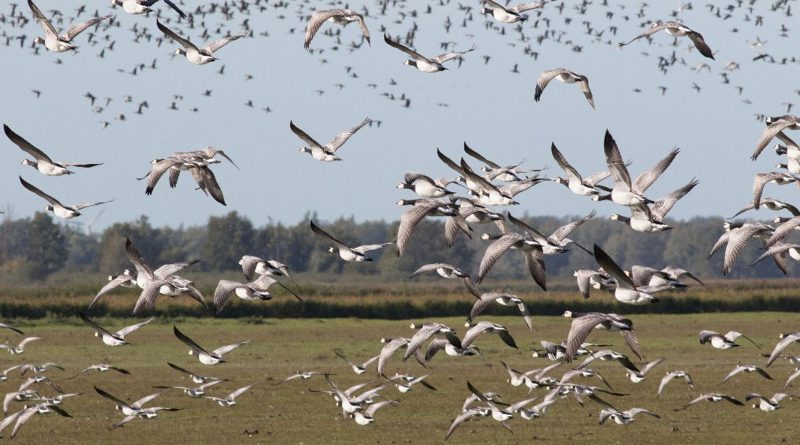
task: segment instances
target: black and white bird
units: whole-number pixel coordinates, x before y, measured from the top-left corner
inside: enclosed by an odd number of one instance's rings
[[[369,252],[378,250],[393,243],[390,242],[386,243],[362,245],[354,247],[351,247],[335,238],[331,235],[319,227],[312,221],[310,221],[311,231],[334,245],[327,250],[332,253],[337,253],[342,260],[350,262],[366,262],[374,260],[366,255]]]
[[[196,355],[201,363],[207,365],[213,365],[225,362],[223,358],[225,355],[250,342],[249,341],[245,341],[220,347],[212,351],[208,351],[184,334],[174,325],[173,330],[176,337],[190,348],[189,355]]]
[[[112,16],[110,15],[99,17],[94,17],[85,22],[72,25],[64,34],[59,35],[55,28],[38,7],[34,4],[32,0],[28,0],[28,5],[31,10],[35,20],[43,29],[45,33],[45,37],[36,37],[33,42],[36,44],[44,44],[47,50],[55,52],[75,51],[78,48],[72,42],[74,38],[87,29]]]
[[[535,90],[534,100],[538,102],[546,86],[554,79],[564,83],[578,83],[578,84],[587,100],[593,109],[595,109],[595,105],[593,100],[593,96],[589,86],[589,82],[587,77],[565,68],[557,68],[542,72],[537,80]]]
[[[447,70],[442,63],[461,57],[465,54],[474,50],[475,46],[465,51],[455,51],[441,54],[431,58],[426,57],[398,42],[391,39],[388,34],[384,34],[384,41],[389,45],[409,55],[411,59],[404,60],[403,64],[413,66],[423,73],[433,73]]]
[[[45,210],[52,213],[56,216],[63,219],[71,219],[80,216],[81,214],[80,210],[87,208],[112,202],[113,200],[104,201],[92,203],[83,203],[70,206],[66,206],[56,199],[19,177],[19,180],[23,187],[40,197],[48,202],[48,206],[45,206]]]
[[[622,47],[644,37],[648,37],[653,34],[663,30],[670,35],[676,37],[688,37],[700,53],[707,58],[715,59],[713,53],[701,34],[681,23],[676,21],[666,21],[668,22],[655,21],[649,29],[626,42],[622,42],[618,45]]]
[[[190,62],[194,64],[201,65],[209,63],[218,60],[214,55],[214,53],[231,42],[246,36],[247,32],[233,35],[209,42],[206,46],[200,48],[187,39],[180,36],[157,20],[157,27],[164,35],[178,43],[182,48],[175,49],[174,54],[183,56]]]
[[[328,162],[341,161],[342,159],[335,154],[352,136],[362,128],[372,121],[367,117],[361,122],[355,126],[337,135],[326,145],[322,145],[290,121],[290,130],[297,136],[305,142],[309,146],[302,146],[299,151],[310,154],[314,159],[324,162]]]
[[[101,165],[103,163],[71,163],[60,161],[53,161],[49,156],[12,130],[4,124],[3,128],[6,135],[12,142],[36,160],[24,159],[21,163],[24,165],[31,166],[41,173],[50,176],[59,176],[75,173],[68,168],[70,167],[89,168]]]

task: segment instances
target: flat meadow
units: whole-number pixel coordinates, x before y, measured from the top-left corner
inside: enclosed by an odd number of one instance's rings
[[[373,365],[360,377],[332,352],[338,347],[354,360],[364,360],[380,351],[382,337],[412,336],[409,323],[429,320],[304,319],[160,317],[129,337],[130,346],[105,347],[77,317],[17,321],[18,328],[44,339],[30,344],[22,356],[3,355],[1,366],[52,361],[64,366],[65,371],[51,369],[46,374],[65,391],[82,393],[60,405],[74,418],[64,418],[54,414],[34,416],[21,430],[14,441],[22,443],[234,443],[440,443],[468,394],[467,380],[483,391],[499,392],[509,402],[529,397],[527,388],[510,386],[501,360],[520,371],[544,367],[552,362],[530,355],[543,339],[558,342],[566,337],[570,321],[561,317],[533,315],[533,331],[527,329],[519,316],[482,316],[478,320],[492,320],[508,327],[520,349],[512,349],[490,334],[477,339],[482,356],[453,358],[439,353],[425,369],[412,360],[403,363],[400,352],[390,359],[386,373],[428,374],[435,391],[419,386],[402,395],[393,386],[383,391],[385,398],[399,401],[399,405],[378,410],[375,423],[364,427],[343,416],[329,395],[311,391],[328,388],[323,378],[283,381],[297,370],[326,371],[341,388],[363,382],[381,383]],[[624,368],[613,362],[595,362],[590,366],[604,377],[621,396],[600,395],[618,409],[647,408],[662,417],[639,416],[632,425],[598,424],[599,404],[585,398],[583,407],[570,397],[551,406],[544,417],[531,421],[511,419],[512,434],[491,418],[466,422],[447,441],[453,443],[514,443],[536,441],[551,443],[753,443],[795,443],[800,422],[800,399],[783,400],[783,409],[768,413],[728,403],[702,403],[677,411],[702,392],[722,392],[741,400],[752,391],[768,396],[779,391],[795,367],[782,358],[766,370],[774,380],[767,380],[754,373],[741,373],[722,385],[721,379],[739,363],[766,366],[762,352],[770,353],[780,334],[800,329],[800,314],[773,312],[631,315],[646,361],[663,358],[642,383],[635,384],[626,378]],[[93,385],[130,402],[154,391],[157,385],[193,386],[189,378],[167,366],[167,361],[207,376],[230,379],[206,391],[210,395],[221,395],[256,382],[256,386],[239,397],[235,406],[223,408],[206,399],[193,399],[175,389],[165,393],[149,405],[180,408],[178,412],[162,412],[152,420],[136,420],[114,431],[108,428],[123,417],[108,400],[95,393]],[[202,366],[172,334],[173,324],[208,349],[249,339],[249,343],[227,356],[228,362],[213,366]],[[718,331],[739,330],[760,345],[761,349],[741,338],[739,348],[719,350],[698,343],[698,332],[704,328]],[[655,394],[666,371],[679,369],[690,372],[696,387],[692,393],[679,378],[671,382],[660,399]],[[611,349],[629,353],[619,333],[595,331],[588,341],[611,345]],[[86,367],[103,361],[129,370],[131,375],[92,372],[73,377]],[[97,322],[115,331],[138,320],[98,317]],[[4,392],[14,391],[23,379],[14,370],[0,386]],[[465,330],[463,316],[434,319],[454,327],[461,336]],[[22,337],[5,330],[0,335],[11,343]],[[565,364],[549,373],[557,378],[573,365]],[[574,381],[602,387],[598,379]],[[785,353],[800,355],[800,346],[791,346]],[[10,413],[20,409],[21,402],[11,402]],[[41,391],[50,395],[54,391],[44,385]],[[545,390],[535,390],[532,395],[544,396]],[[795,384],[785,392],[794,394]]]

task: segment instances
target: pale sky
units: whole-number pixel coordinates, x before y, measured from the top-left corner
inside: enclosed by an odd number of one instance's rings
[[[22,28],[0,23],[5,36],[27,35],[25,49],[16,40],[1,46],[0,92],[2,121],[56,160],[105,163],[70,176],[47,177],[19,163],[26,154],[2,136],[3,163],[0,169],[1,205],[14,217],[26,217],[43,208],[46,202],[20,187],[18,175],[67,204],[116,198],[92,226],[98,228],[147,214],[155,225],[202,225],[208,217],[236,210],[260,226],[270,220],[293,224],[313,210],[324,220],[353,215],[357,220],[398,219],[402,211],[394,202],[414,195],[395,187],[407,170],[438,177],[455,175],[436,156],[437,147],[458,161],[464,141],[500,165],[523,161],[530,167],[548,166],[547,177],[562,175],[549,153],[553,141],[579,171],[589,174],[604,168],[603,133],[609,128],[635,176],[678,146],[682,151],[666,174],[648,191],[655,200],[697,177],[701,184],[674,208],[670,217],[687,218],[697,215],[729,216],[750,201],[754,173],[771,171],[779,159],[770,148],[754,163],[749,158],[764,126],[754,115],[781,116],[797,96],[797,63],[773,64],[751,60],[764,51],[779,61],[796,53],[796,17],[769,11],[769,2],[756,2],[754,12],[736,8],[725,21],[700,4],[679,14],[679,19],[702,34],[716,54],[716,61],[702,57],[685,37],[672,47],[673,38],[662,32],[618,50],[615,44],[641,33],[640,24],[669,19],[678,1],[653,1],[639,18],[638,2],[595,2],[580,16],[569,1],[560,16],[557,2],[546,5],[540,17],[551,19],[549,38],[537,43],[546,26],[534,10],[522,28],[528,41],[521,42],[514,25],[503,25],[481,15],[478,1],[461,1],[473,7],[469,22],[457,2],[433,6],[430,15],[420,8],[416,17],[400,2],[381,17],[376,1],[348,3],[356,11],[367,5],[372,44],[349,52],[347,43],[361,41],[358,26],[324,25],[310,46],[323,53],[304,51],[300,2],[276,10],[270,1],[265,11],[235,12],[227,22],[219,12],[204,17],[213,39],[228,31],[239,33],[246,18],[256,35],[229,44],[217,53],[221,60],[199,67],[170,54],[177,44],[133,39],[133,25],[160,37],[153,16],[131,16],[103,1],[95,3],[101,14],[115,14],[114,27],[99,30],[93,46],[88,40],[91,29],[76,38],[78,54],[33,53],[29,45],[43,31],[33,20]],[[226,208],[196,190],[190,175],[183,175],[176,189],[170,189],[164,178],[151,197],[144,194],[145,183],[134,180],[148,171],[151,159],[210,145],[224,149],[241,168],[240,172],[226,162],[212,167],[229,203]],[[595,208],[602,217],[625,210],[609,202],[596,203],[554,183],[543,183],[519,196],[515,214],[546,215],[584,214]],[[393,36],[404,35],[416,24],[415,49],[429,57],[443,52],[440,42],[455,42],[455,49],[478,48],[465,56],[462,67],[452,60],[444,73],[426,74],[401,64],[407,56],[383,43],[383,28]],[[322,143],[367,117],[380,121],[382,125],[363,128],[338,152],[345,161],[323,164],[298,151],[302,143],[289,129],[290,120]],[[534,84],[542,70],[567,67],[588,76],[598,110],[592,110],[577,86],[552,82],[537,103],[533,100]],[[59,6],[67,19],[55,28],[67,28],[80,2],[38,0],[43,12]],[[768,185],[764,195],[795,201],[796,188]],[[669,57],[673,51],[687,64],[671,66],[665,75],[658,68],[658,56]],[[199,44],[201,31],[172,21],[168,26]],[[139,63],[150,65],[155,58],[157,67],[134,76],[126,73]],[[410,98],[410,109],[381,95],[385,92]],[[97,96],[103,113],[95,113],[84,95],[87,91]],[[329,2],[309,2],[302,14],[331,7]],[[100,209],[91,207],[78,221],[93,222]],[[598,40],[586,33],[585,20],[604,35]],[[324,31],[341,31],[342,46],[334,52],[335,39]],[[134,113],[143,99],[151,106],[141,116]],[[96,56],[112,39],[116,42],[102,59]],[[536,59],[523,54],[526,45],[539,54]],[[740,64],[739,70],[725,71],[730,61]],[[763,15],[763,27],[747,19]],[[32,17],[24,2],[19,2],[23,15]],[[177,18],[173,11],[163,8],[163,17]],[[757,48],[747,44],[759,39],[767,43]],[[448,18],[453,23],[448,34],[443,27]],[[694,71],[703,62],[711,68]],[[179,111],[167,109],[174,100]],[[781,37],[781,25],[791,28]],[[9,14],[8,3],[0,11]]]

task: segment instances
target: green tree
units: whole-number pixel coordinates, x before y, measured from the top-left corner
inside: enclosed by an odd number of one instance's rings
[[[67,260],[68,252],[66,239],[58,225],[54,223],[49,215],[43,212],[37,212],[28,225],[28,240],[25,257],[28,263],[28,278],[34,280],[40,280],[45,278],[50,274],[61,269]]]
[[[207,225],[207,235],[204,250],[204,261],[211,270],[234,270],[239,268],[238,262],[241,256],[253,250],[255,233],[251,222],[246,218],[240,217],[237,212],[233,211],[224,216],[209,218]]]

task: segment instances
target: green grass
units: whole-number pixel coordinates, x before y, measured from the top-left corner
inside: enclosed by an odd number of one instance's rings
[[[407,321],[339,319],[310,320],[242,319],[237,320],[177,319],[173,322],[189,336],[208,348],[244,340],[252,342],[229,355],[229,362],[215,366],[201,366],[172,334],[172,321],[159,319],[128,338],[133,345],[111,349],[92,336],[92,331],[76,319],[23,322],[20,326],[28,334],[45,338],[30,345],[23,356],[3,358],[2,365],[55,360],[68,370],[47,372],[65,391],[84,393],[61,405],[75,418],[69,420],[56,415],[36,416],[23,427],[16,440],[25,443],[208,443],[436,443],[441,441],[467,394],[467,379],[484,391],[496,391],[512,402],[527,396],[527,390],[509,386],[500,359],[521,370],[549,365],[547,360],[530,358],[530,348],[543,339],[558,341],[565,337],[570,322],[560,317],[534,317],[534,331],[527,331],[519,317],[491,317],[510,328],[521,349],[512,350],[490,335],[476,341],[485,357],[453,358],[441,355],[434,358],[429,370],[393,357],[387,371],[433,372],[428,379],[439,391],[418,388],[402,396],[393,387],[384,394],[401,402],[399,406],[378,411],[376,422],[364,428],[341,416],[328,395],[309,393],[308,387],[325,388],[324,380],[293,381],[274,386],[297,369],[335,372],[334,380],[344,386],[375,379],[375,370],[358,377],[331,351],[338,346],[354,359],[364,359],[378,352],[382,336],[411,336]],[[643,383],[635,385],[626,379],[621,366],[604,362],[593,365],[618,391],[631,394],[623,397],[603,397],[619,408],[644,407],[661,414],[661,420],[643,416],[628,427],[596,424],[600,406],[588,400],[583,408],[570,398],[552,406],[545,417],[534,421],[512,420],[513,435],[491,419],[465,423],[449,441],[455,443],[517,443],[534,439],[555,443],[593,442],[606,443],[665,443],[778,443],[784,438],[791,441],[800,418],[800,400],[784,400],[785,408],[772,413],[726,404],[700,404],[683,411],[672,411],[688,402],[692,396],[681,382],[674,381],[659,401],[654,395],[665,370],[684,369],[692,374],[698,392],[722,391],[741,399],[753,390],[768,396],[779,390],[794,367],[782,359],[768,369],[776,381],[768,381],[754,375],[739,375],[721,386],[718,381],[739,362],[764,365],[766,360],[752,344],[723,352],[698,344],[697,335],[701,329],[738,330],[753,338],[767,353],[777,341],[777,333],[799,330],[800,316],[781,312],[686,315],[640,315],[632,316],[647,359],[666,358]],[[110,402],[94,393],[93,384],[129,401],[153,392],[152,385],[188,385],[191,381],[165,365],[168,361],[208,375],[231,379],[208,392],[217,395],[257,381],[259,385],[240,397],[236,406],[225,409],[207,400],[191,399],[175,390],[161,396],[153,405],[183,408],[180,412],[163,413],[153,420],[137,420],[114,432],[106,429],[122,417]],[[66,380],[91,363],[108,362],[132,371],[126,377],[112,372],[88,374]],[[589,340],[613,344],[616,350],[627,351],[618,333],[596,332]],[[0,386],[6,392],[14,390],[22,379],[15,373]],[[133,320],[107,319],[97,321],[117,329]],[[463,318],[440,319],[464,334]],[[252,439],[243,434],[244,429],[260,431]],[[14,334],[1,332],[7,340],[18,340]],[[800,353],[800,348],[794,346],[786,352]],[[560,376],[566,366],[553,372]],[[12,412],[21,407],[15,402]]]

